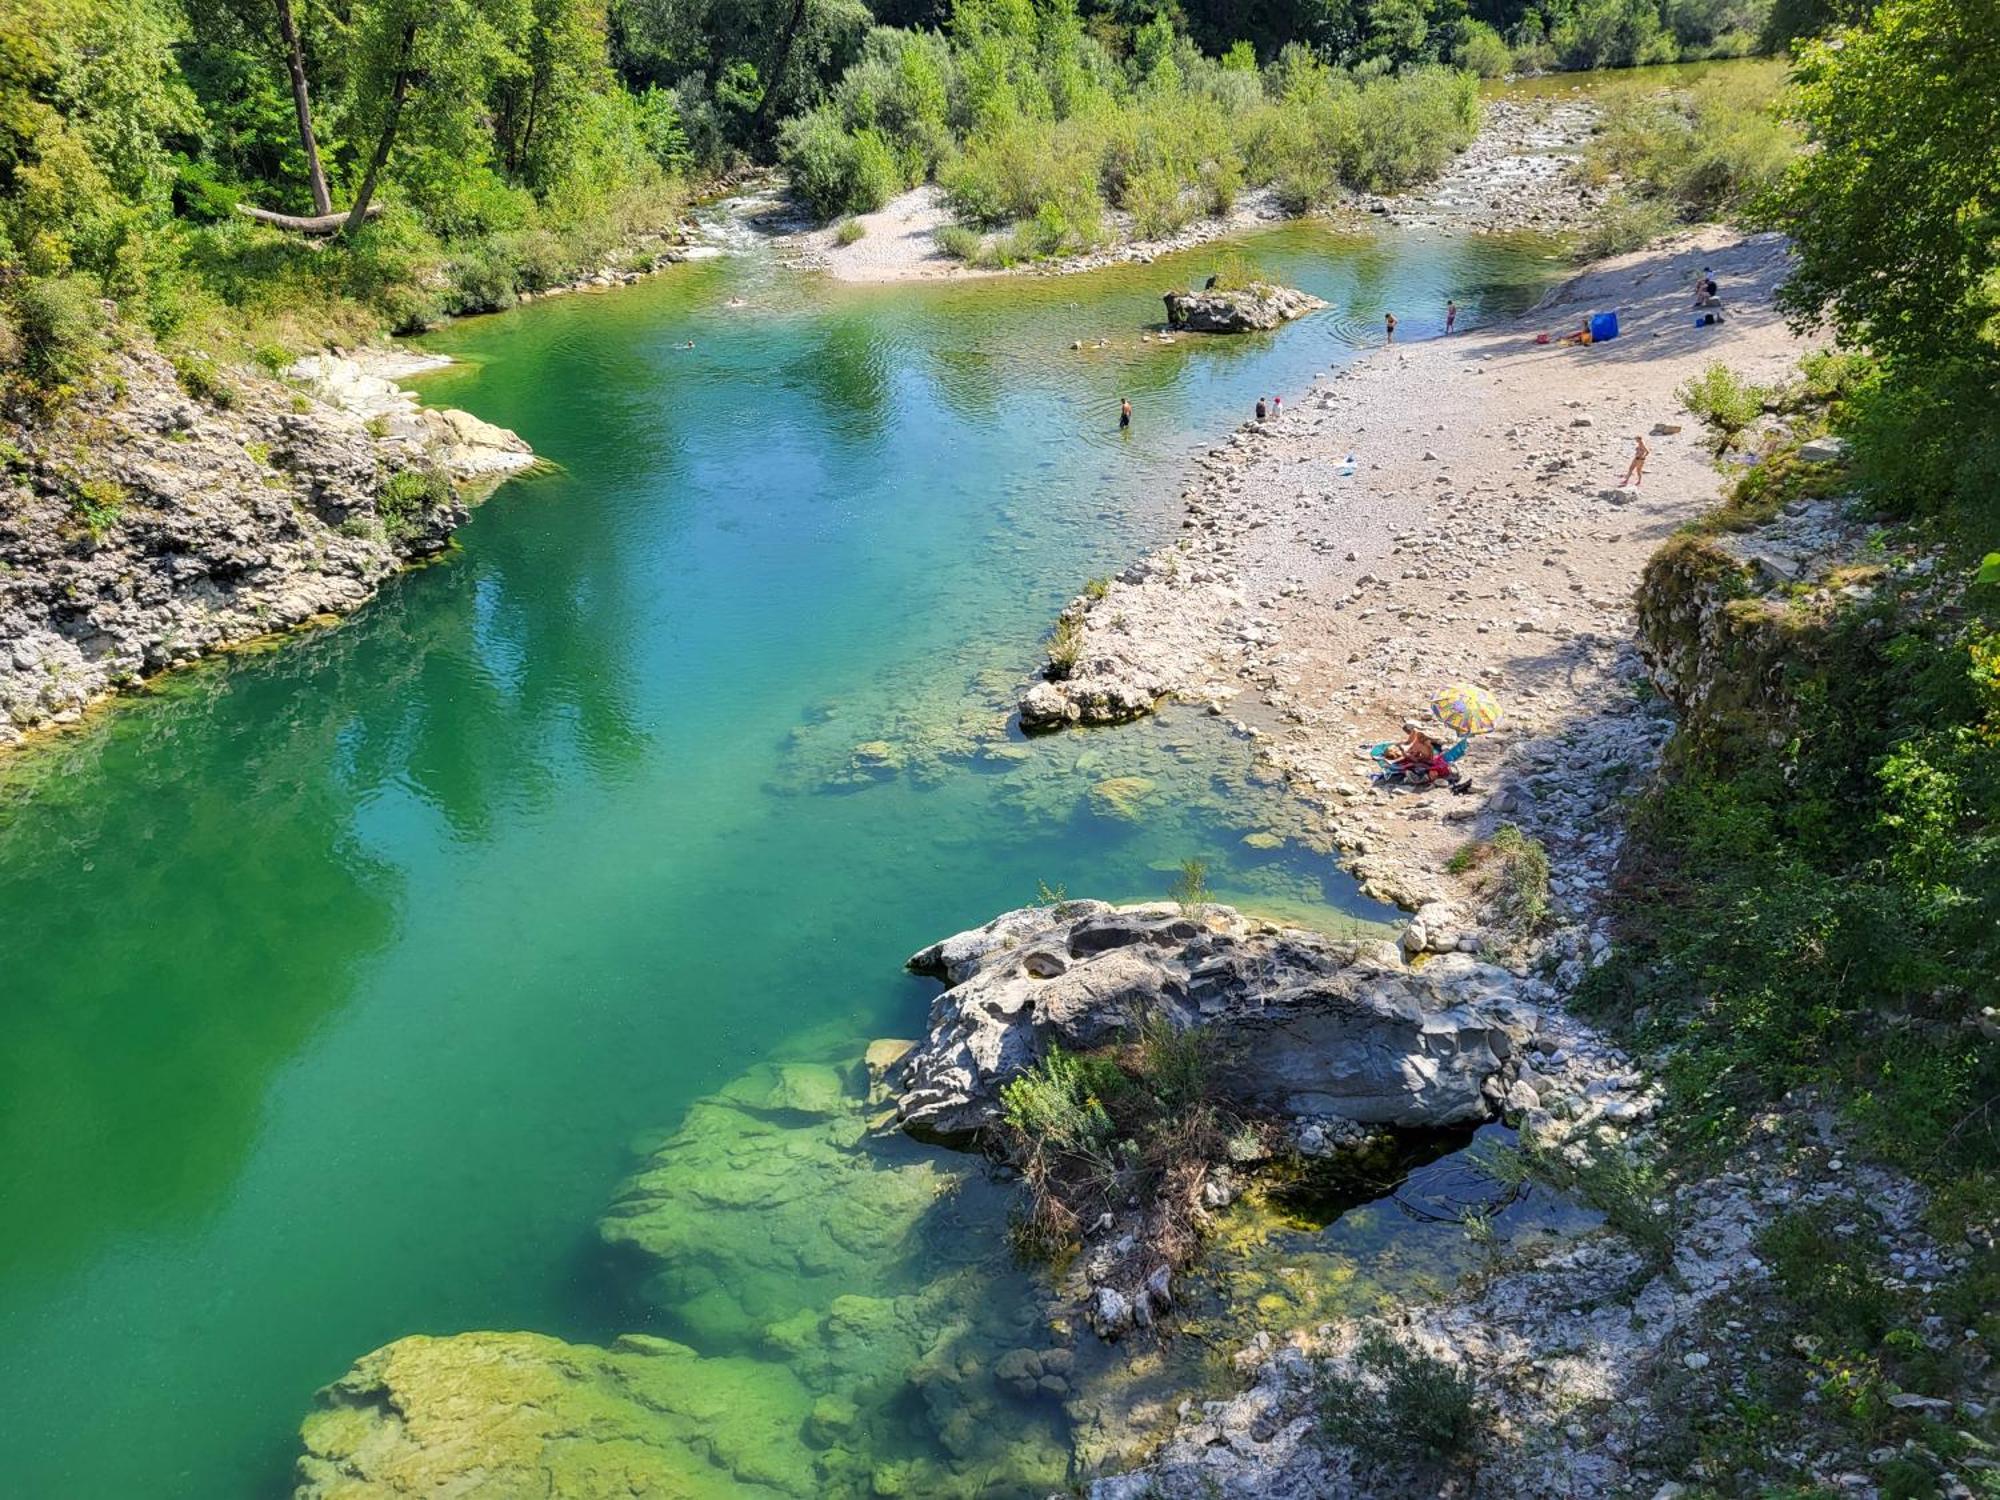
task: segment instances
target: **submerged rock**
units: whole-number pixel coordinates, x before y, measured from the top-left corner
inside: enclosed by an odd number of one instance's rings
[[[672,1312],[681,1326],[706,1347],[758,1348],[771,1325],[805,1309],[821,1309],[850,1288],[876,1283],[919,1250],[918,1229],[931,1208],[963,1175],[933,1157],[891,1140],[870,1140],[863,1096],[836,1068],[782,1063],[755,1068],[716,1096],[692,1104],[682,1123],[622,1186],[598,1227],[603,1242],[640,1258],[645,1300]]]
[[[1232,333],[1271,329],[1327,305],[1323,300],[1299,290],[1258,282],[1235,288],[1211,288],[1198,292],[1171,292],[1164,294],[1168,325],[1179,330],[1214,333]]]
[[[1443,955],[1414,970],[1402,966],[1387,945],[1345,942],[1248,918],[1228,907],[1068,903],[1008,912],[980,929],[956,935],[913,955],[907,966],[951,985],[931,1006],[928,1035],[902,1064],[897,1110],[906,1128],[928,1137],[961,1138],[998,1121],[1000,1089],[1057,1045],[1083,1051],[1133,1035],[1149,1015],[1182,1029],[1201,1027],[1214,1045],[1217,1086],[1243,1107],[1292,1116],[1330,1116],[1374,1126],[1439,1127],[1481,1121],[1492,1113],[1482,1088],[1512,1051],[1513,976],[1462,954]]]
[[[813,1411],[813,1399],[784,1367],[745,1359],[710,1359],[669,1340],[629,1335],[607,1349],[534,1334],[481,1332],[445,1337],[411,1336],[376,1350],[321,1392],[303,1426],[295,1500],[353,1500],[384,1495],[546,1497],[550,1500],[597,1500],[610,1495],[785,1497],[812,1494],[816,1480],[810,1454],[795,1438]]]

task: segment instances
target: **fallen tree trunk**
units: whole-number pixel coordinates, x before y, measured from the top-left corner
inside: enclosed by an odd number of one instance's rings
[[[255,220],[281,228],[308,234],[327,234],[339,231],[351,216],[345,211],[317,215],[303,216],[280,213],[239,203],[235,206],[239,212]],[[372,203],[367,206],[365,217],[372,218],[382,213],[382,204]]]

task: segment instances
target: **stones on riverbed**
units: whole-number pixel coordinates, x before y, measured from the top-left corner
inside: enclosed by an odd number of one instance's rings
[[[1169,328],[1206,333],[1236,333],[1270,329],[1328,305],[1321,299],[1299,290],[1255,281],[1242,287],[1205,289],[1199,292],[1172,291],[1163,295]]]
[[[923,1136],[960,1140],[998,1121],[1000,1090],[1055,1046],[1084,1051],[1132,1036],[1149,1016],[1182,1030],[1200,1026],[1212,1044],[1216,1085],[1237,1106],[1281,1115],[1322,1116],[1395,1127],[1432,1127],[1477,1122],[1490,1114],[1481,1088],[1513,1048],[1495,1004],[1514,996],[1512,976],[1461,953],[1439,954],[1418,970],[1403,968],[1386,945],[1345,943],[1299,929],[1279,928],[1218,905],[1113,907],[1096,901],[1008,912],[980,929],[956,935],[913,956],[908,967],[951,984],[932,1005],[928,1035],[903,1064],[897,1109],[906,1129]]]
[[[1093,813],[1100,817],[1125,822],[1138,822],[1142,813],[1142,806],[1156,790],[1156,784],[1144,776],[1119,776],[1095,783],[1089,791],[1089,804]]]
[[[1810,440],[1799,447],[1797,455],[1801,461],[1825,463],[1838,462],[1845,458],[1848,443],[1838,437],[1822,436]]]

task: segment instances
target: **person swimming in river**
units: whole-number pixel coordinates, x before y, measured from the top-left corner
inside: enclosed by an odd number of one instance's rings
[[[1121,398],[1119,425],[1121,431],[1129,429],[1132,423],[1133,411],[1129,398]]]

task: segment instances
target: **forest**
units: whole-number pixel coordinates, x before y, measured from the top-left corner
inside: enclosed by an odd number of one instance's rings
[[[879,0],[510,0],[16,0],[0,19],[0,258],[11,322],[0,355],[44,382],[89,350],[96,299],[107,296],[163,339],[241,340],[270,351],[495,307],[593,266],[640,229],[670,223],[689,193],[747,166],[781,159],[820,214],[870,208],[904,185],[934,177],[975,229],[1019,225],[997,248],[1002,258],[1078,248],[1096,241],[1114,205],[1154,230],[1227,205],[1243,183],[1270,183],[1299,210],[1325,202],[1339,186],[1391,187],[1433,172],[1475,129],[1476,107],[1465,73],[1643,63],[1757,51],[1840,18],[1826,0],[1209,0],[1184,6],[1091,0]],[[311,240],[246,213],[314,217],[334,234]]]

